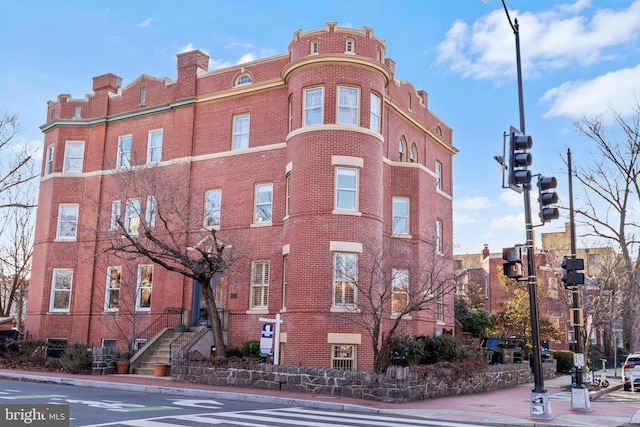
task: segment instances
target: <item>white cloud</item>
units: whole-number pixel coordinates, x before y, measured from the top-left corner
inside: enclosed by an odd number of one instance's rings
[[[143,28],[150,27],[153,20],[153,18],[148,18],[138,24],[138,27]]]
[[[521,214],[513,215],[506,215],[498,218],[493,219],[489,225],[489,230],[498,230],[502,231],[507,230],[517,230],[521,231],[524,238],[525,223],[524,218],[524,213]]]
[[[471,197],[463,196],[454,200],[455,209],[470,210],[487,209],[491,207],[491,204],[488,197],[478,196]]]
[[[512,190],[506,190],[501,192],[498,198],[505,205],[511,207],[517,207],[521,208],[524,206],[524,202],[522,193],[518,193]]]
[[[466,214],[462,214],[458,212],[454,211],[453,216],[453,223],[457,225],[466,224],[471,224],[477,222],[474,216],[472,215]]]
[[[603,116],[612,110],[624,117],[635,114],[638,102],[640,83],[640,66],[619,70],[605,74],[594,79],[585,81],[568,82],[547,91],[540,100],[552,104],[545,115],[546,117],[565,116],[574,119],[578,119],[584,117]]]
[[[611,58],[615,53],[615,49],[640,36],[640,0],[634,1],[628,8],[617,11],[606,9],[595,10],[590,16],[581,15],[590,5],[590,1],[578,0],[572,3],[562,4],[538,13],[510,11],[511,19],[517,18],[520,25],[520,36],[522,48],[522,66],[524,76],[565,67],[599,62]],[[515,72],[514,49],[514,37],[503,9],[499,8],[479,19],[470,26],[462,21],[455,22],[437,48],[438,64],[457,74],[470,78],[500,81],[512,77]]]
[[[251,53],[246,53],[245,55],[244,53],[238,61],[237,64],[241,64],[249,62],[251,62],[257,59],[255,55]]]

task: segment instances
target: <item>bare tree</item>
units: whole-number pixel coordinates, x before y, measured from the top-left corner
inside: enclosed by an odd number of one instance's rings
[[[23,144],[17,143],[16,138],[19,131],[19,123],[17,115],[4,114],[0,116],[0,208],[14,207],[35,207],[32,199],[30,205],[23,200],[17,200],[10,196],[12,191],[35,179],[39,175],[34,170],[34,158],[35,150],[31,151]]]
[[[629,350],[640,350],[640,290],[638,286],[640,277],[640,254],[637,234],[640,223],[634,210],[640,200],[640,184],[638,180],[640,173],[640,105],[637,105],[634,119],[626,121],[620,114],[613,112],[617,131],[611,135],[602,117],[584,119],[576,125],[577,131],[592,142],[596,151],[591,157],[591,162],[583,161],[574,174],[584,189],[584,199],[581,206],[575,209],[577,223],[587,230],[586,236],[595,237],[609,243],[620,252],[624,274],[619,285],[626,306],[624,319],[625,339]]]
[[[0,219],[0,229],[2,229],[2,238],[0,242],[0,275],[3,280],[0,297],[0,315],[7,317],[16,312],[16,325],[19,330],[23,329],[23,319],[22,314],[28,293],[28,286],[32,262],[35,224],[34,211],[35,199],[33,187],[24,182],[20,187],[16,186],[5,191],[5,200],[9,202],[3,211],[3,215]]]
[[[451,259],[436,251],[431,244],[423,242],[413,243],[407,246],[395,247],[390,243],[390,239],[386,238],[380,246],[365,243],[365,249],[358,260],[358,267],[354,265],[353,258],[336,254],[334,261],[336,294],[339,298],[345,296],[347,301],[345,319],[362,327],[370,337],[373,354],[375,371],[380,372],[388,365],[392,339],[407,322],[418,321],[425,321],[425,316],[430,316],[435,323],[436,318],[444,319],[446,309],[450,318],[453,316],[453,293],[455,285]],[[415,262],[414,251],[421,253],[420,261]],[[350,296],[352,292],[356,298],[352,300]]]
[[[221,239],[215,226],[205,227],[202,210],[197,213],[192,210],[190,191],[184,180],[171,180],[166,169],[156,166],[120,170],[111,175],[115,178],[114,187],[122,191],[113,200],[123,200],[122,212],[111,212],[111,227],[106,233],[106,243],[103,252],[125,260],[145,259],[167,270],[199,282],[203,300],[205,303],[218,356],[224,357],[226,353],[223,337],[222,324],[215,299],[215,292],[211,285],[214,276],[229,269],[232,263],[232,255],[227,244]]]

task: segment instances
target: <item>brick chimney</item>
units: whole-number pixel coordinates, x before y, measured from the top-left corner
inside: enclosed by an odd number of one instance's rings
[[[488,245],[489,244],[484,244],[483,247],[482,252],[481,250],[482,260],[483,260],[487,259],[490,255],[490,251]]]

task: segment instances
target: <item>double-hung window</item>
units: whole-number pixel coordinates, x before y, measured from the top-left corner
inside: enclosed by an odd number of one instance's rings
[[[359,103],[359,89],[354,87],[338,86],[338,124],[354,125],[358,124],[359,111],[358,107]]]
[[[73,269],[53,269],[52,282],[50,302],[50,306],[49,310],[52,312],[69,312],[70,306],[71,292],[73,276]]]
[[[63,172],[68,173],[78,173],[82,172],[83,165],[84,149],[84,141],[67,141],[65,145],[65,151],[63,167]]]
[[[358,169],[349,167],[336,167],[336,183],[335,206],[336,210],[349,211],[357,211],[357,206],[358,202],[357,197],[358,175]]]
[[[153,282],[153,265],[140,265],[138,268],[138,289],[136,303],[136,309],[143,310],[150,310]]]
[[[133,235],[138,235],[140,227],[141,205],[140,199],[129,199],[126,204],[125,221],[125,228],[126,232]]]
[[[162,152],[163,136],[163,130],[149,131],[148,142],[147,163],[157,163],[161,161]]]
[[[122,268],[118,266],[119,267],[108,267],[107,272],[106,284],[105,301],[105,311],[117,311],[119,307],[120,289]]]
[[[336,252],[334,255],[334,292],[333,307],[353,307],[356,302],[357,265],[357,255],[354,253],[346,253]]]
[[[132,135],[127,136],[120,136],[118,142],[118,148],[116,164],[116,168],[125,168],[131,165],[132,139]]]
[[[442,254],[443,252],[443,245],[442,241],[443,225],[442,220],[438,219],[435,224],[435,250],[437,254]]]
[[[407,307],[408,301],[409,273],[407,269],[392,269],[392,315],[400,315]]]
[[[392,233],[396,235],[409,235],[409,198],[405,197],[393,197],[393,214]]]
[[[121,212],[121,201],[117,200],[112,202],[111,210],[110,225],[110,230],[113,230],[118,229],[119,225],[120,218]]]
[[[370,121],[369,128],[374,131],[380,133],[381,129],[381,98],[373,92],[370,95]]]
[[[233,121],[233,136],[232,149],[236,150],[239,149],[244,149],[249,147],[250,118],[250,114],[244,114],[242,115],[234,116]]]
[[[215,189],[206,191],[205,196],[205,201],[204,224],[205,227],[220,227],[221,209],[221,189]]]
[[[53,172],[54,150],[54,146],[52,145],[48,147],[47,148],[46,152],[45,167],[45,171],[44,175],[48,175],[52,173]]]
[[[333,369],[346,370],[354,370],[356,367],[356,345],[332,345],[332,356],[331,365]]]
[[[442,163],[438,161],[437,160],[435,165],[436,179],[436,189],[438,190],[442,190]]]
[[[273,191],[273,183],[263,183],[261,184],[257,184],[255,188],[255,200],[254,223],[272,223]]]
[[[268,306],[269,280],[270,264],[269,260],[256,260],[252,262],[251,296],[250,309],[266,309]]]
[[[304,89],[304,126],[323,124],[323,87],[316,87],[312,88]]]
[[[59,204],[58,215],[57,234],[56,238],[62,240],[75,240],[77,235],[79,204]]]
[[[147,196],[145,217],[146,227],[151,228],[155,227],[156,218],[157,214],[157,199],[153,196]]]

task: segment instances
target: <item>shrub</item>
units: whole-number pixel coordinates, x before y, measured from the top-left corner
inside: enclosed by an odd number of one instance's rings
[[[261,357],[260,356],[260,340],[251,340],[243,343],[241,350],[241,357],[257,358]]]
[[[88,349],[89,348],[88,344],[76,342],[66,348],[60,359],[60,364],[64,371],[74,374],[85,372],[91,367],[92,358],[91,353]]]
[[[458,339],[450,335],[440,335],[426,341],[425,349],[425,353],[427,356],[427,363],[431,363],[431,364],[443,361],[449,362],[453,361],[460,360],[462,352]]]
[[[574,353],[571,351],[561,350],[553,351],[552,354],[553,358],[557,360],[557,373],[570,373],[573,366],[574,358]]]

